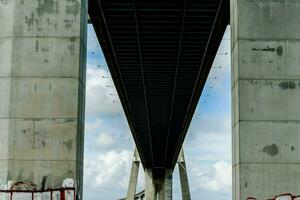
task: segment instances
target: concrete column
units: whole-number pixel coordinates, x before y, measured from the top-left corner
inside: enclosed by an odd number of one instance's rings
[[[172,186],[173,170],[169,169],[167,169],[165,173],[165,178],[163,180],[157,181],[159,186],[158,188],[159,188],[157,192],[158,192],[158,200],[172,200]]]
[[[189,200],[191,199],[190,194],[188,179],[186,167],[184,154],[183,150],[181,150],[178,161],[178,165],[180,180],[182,196],[182,200]]]
[[[152,169],[145,169],[145,200],[156,200],[156,199],[155,195],[156,197],[155,185],[152,175]]]
[[[137,183],[138,179],[138,175],[140,162],[139,156],[136,148],[134,152],[134,157],[132,163],[130,178],[129,183],[127,194],[126,200],[134,200],[136,192]]]
[[[164,183],[164,179],[159,186],[158,191],[158,200],[165,200],[165,194]]]
[[[250,196],[260,199],[272,198],[276,195],[282,193],[299,194],[300,176],[300,106],[299,102],[300,96],[300,20],[299,10],[300,6],[300,1],[264,0],[231,0],[231,18],[232,84],[233,116],[232,120],[233,130],[233,195],[235,200],[244,200]]]
[[[76,185],[79,200],[81,193],[83,158],[84,103],[85,89],[86,29],[87,4],[85,0],[0,0],[0,114],[0,185],[6,185],[10,180],[14,183],[20,181],[30,182],[36,184],[38,188],[60,188],[65,178],[73,179]]]

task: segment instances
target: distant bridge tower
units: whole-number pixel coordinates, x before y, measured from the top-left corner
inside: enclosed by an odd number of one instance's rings
[[[139,192],[141,193],[136,194],[136,190],[140,163],[140,159],[137,151],[135,148],[132,164],[130,176],[128,189],[126,198],[123,200],[145,200],[160,200],[172,200],[172,177],[173,171],[169,170],[166,170],[165,178],[162,180],[153,180],[151,175],[152,175],[151,171],[145,169],[145,191]],[[188,179],[186,167],[184,153],[182,149],[178,159],[177,165],[178,164],[180,179],[182,196],[182,200],[191,200],[190,193]]]

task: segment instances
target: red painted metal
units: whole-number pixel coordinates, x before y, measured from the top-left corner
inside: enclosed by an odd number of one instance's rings
[[[10,194],[9,199],[12,200],[13,200],[13,198],[14,194],[19,193],[30,193],[32,198],[30,199],[34,200],[34,195],[38,193],[42,194],[43,193],[50,193],[51,197],[50,196],[50,200],[53,200],[53,193],[55,192],[59,192],[60,194],[60,200],[66,200],[67,193],[72,192],[73,192],[74,195],[73,200],[76,200],[76,192],[75,188],[71,187],[73,188],[66,188],[54,189],[36,190],[20,190],[16,189],[4,190],[0,190],[0,195],[1,193]],[[12,188],[14,188],[13,186]]]
[[[285,193],[278,195],[273,198],[267,199],[265,200],[277,200],[281,198],[282,197],[289,197],[289,200],[300,200],[300,195],[293,195],[289,193]],[[259,200],[256,198],[252,197],[248,197],[247,200]]]

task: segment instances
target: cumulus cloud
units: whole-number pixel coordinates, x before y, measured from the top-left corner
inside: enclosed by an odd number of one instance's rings
[[[96,130],[97,130],[103,126],[103,120],[99,118],[98,118],[93,122],[87,122],[85,126],[85,133],[92,133]]]
[[[106,78],[110,76],[109,72],[105,69],[99,67],[93,66],[88,66],[86,76],[86,115],[89,116],[110,115],[115,114],[122,112],[121,104],[117,102],[120,101],[119,100],[111,78]]]
[[[198,186],[209,191],[216,191],[214,192],[220,191],[224,192],[225,191],[231,191],[232,176],[232,172],[231,163],[226,162],[222,161],[219,161],[207,170],[205,171],[196,171],[196,170],[192,172],[192,175],[196,177],[197,181],[196,180]]]
[[[231,161],[231,123],[230,116],[226,115],[220,115],[216,117],[212,116],[204,116],[194,120],[192,124],[185,143],[185,148],[188,155],[187,159],[189,162],[212,161],[216,161],[220,160]]]
[[[131,162],[132,152],[124,150],[119,152],[112,150],[104,154],[100,155],[96,158],[92,160],[87,160],[85,164],[85,169],[86,178],[90,183],[94,183],[91,187],[96,187],[102,189],[113,187],[111,186],[125,188],[128,177],[130,162]]]
[[[97,146],[102,147],[109,147],[115,143],[115,142],[114,138],[113,138],[111,133],[107,132],[103,132],[105,133],[102,133],[96,138],[95,143]]]
[[[128,182],[129,175],[130,165],[132,158],[132,151],[123,150],[121,151],[116,151],[112,150],[102,154],[95,158],[89,158],[85,160],[84,173],[85,189],[96,194],[100,194],[103,195],[103,200],[105,196],[109,199],[111,199],[122,196],[122,193],[126,190]],[[86,197],[88,200],[89,193],[87,193]]]

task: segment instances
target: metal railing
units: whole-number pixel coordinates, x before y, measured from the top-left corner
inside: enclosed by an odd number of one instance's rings
[[[300,195],[293,195],[289,193],[284,193],[286,194],[282,194],[275,196],[274,198],[266,199],[269,200],[300,200]],[[253,197],[249,197],[249,198],[246,199],[249,200],[259,200]]]
[[[16,183],[8,190],[0,190],[0,200],[76,200],[76,195],[75,188],[70,188],[48,189],[37,189],[35,185],[22,182],[18,182],[20,183]]]

